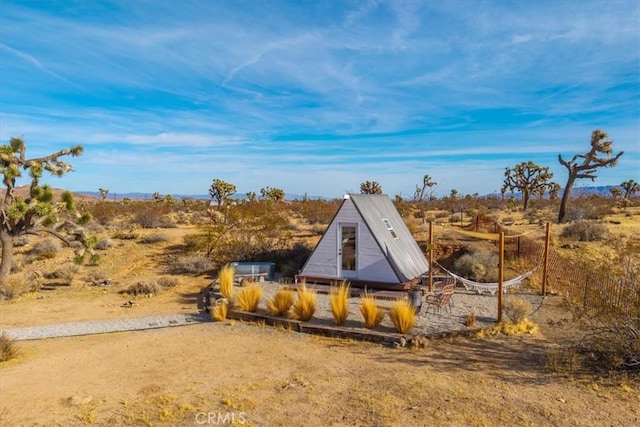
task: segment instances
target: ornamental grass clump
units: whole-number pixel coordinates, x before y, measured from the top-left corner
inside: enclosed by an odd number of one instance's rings
[[[228,311],[228,303],[226,299],[222,299],[216,302],[213,308],[211,313],[213,320],[219,321],[223,321],[227,319]]]
[[[404,299],[398,299],[392,306],[389,313],[390,318],[395,328],[399,333],[406,334],[411,331],[411,330],[415,324],[416,318],[415,308],[410,304],[408,300],[403,298]]]
[[[361,297],[360,311],[362,315],[365,327],[369,329],[373,329],[381,323],[384,317],[384,313],[377,305],[376,299],[371,295],[364,294]]]
[[[233,283],[235,274],[235,270],[233,266],[227,264],[220,269],[218,277],[219,286],[220,292],[225,299],[231,300],[233,297]]]
[[[276,292],[267,302],[267,310],[269,314],[277,316],[281,316],[287,313],[290,309],[294,302],[294,297],[292,289],[285,287],[280,287]]]
[[[296,299],[292,307],[292,317],[298,320],[307,321],[311,319],[316,311],[317,301],[317,295],[315,290],[307,288],[304,282],[296,290]]]
[[[235,301],[237,305],[241,310],[249,312],[255,312],[257,309],[263,292],[262,287],[258,284],[253,282],[245,286],[240,289],[237,294]]]
[[[349,313],[349,307],[350,287],[345,280],[338,286],[331,286],[329,297],[330,306],[335,322],[339,327],[345,323]]]

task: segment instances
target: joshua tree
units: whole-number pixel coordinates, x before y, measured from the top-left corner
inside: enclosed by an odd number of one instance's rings
[[[437,182],[431,180],[431,178],[427,173],[423,177],[422,187],[416,184],[416,189],[414,195],[414,200],[417,204],[423,224],[425,221],[425,216],[426,206],[428,201],[434,200],[434,187],[437,186]]]
[[[99,188],[99,190],[100,198],[104,201],[106,198],[109,191],[108,189]]]
[[[622,188],[625,192],[623,198],[628,199],[630,199],[636,192],[640,191],[640,188],[638,183],[631,179],[620,184]]]
[[[380,184],[378,182],[374,181],[366,181],[362,183],[361,182],[360,189],[361,194],[382,194],[382,188]]]
[[[262,198],[266,199],[275,203],[279,201],[284,199],[285,193],[283,189],[268,187],[269,186],[262,188],[261,187],[260,191]]]
[[[501,191],[503,195],[508,190],[512,191],[517,190],[521,192],[523,201],[523,211],[526,211],[531,197],[536,196],[542,197],[547,191],[551,192],[556,188],[557,184],[550,181],[553,176],[548,167],[541,167],[530,161],[518,164],[512,169],[507,167],[505,171],[505,179]]]
[[[236,193],[236,189],[235,185],[226,182],[219,179],[214,179],[210,188],[209,193],[212,199],[216,200],[218,209],[219,210],[224,202],[231,196]]]
[[[566,209],[575,180],[587,178],[593,181],[598,177],[595,173],[598,168],[605,167],[612,167],[616,165],[618,159],[623,155],[622,151],[618,153],[613,157],[610,157],[613,151],[612,147],[613,141],[608,137],[607,133],[601,130],[593,130],[591,138],[591,149],[585,154],[575,154],[571,160],[567,161],[563,159],[561,154],[557,155],[560,163],[568,169],[568,177],[561,202],[558,218],[559,223],[563,223],[566,215]],[[599,157],[599,153],[607,156],[605,157]]]
[[[621,196],[622,192],[622,190],[618,187],[611,187],[610,189],[610,193],[611,193],[614,199],[614,200]]]
[[[26,144],[21,137],[10,138],[10,145],[0,145],[0,170],[5,188],[4,198],[0,206],[0,240],[2,244],[2,258],[0,262],[0,292],[5,289],[13,259],[13,238],[20,235],[31,234],[39,235],[47,233],[56,237],[70,246],[72,240],[78,240],[86,244],[87,241],[81,228],[67,218],[61,219],[54,199],[52,190],[48,185],[41,186],[39,182],[44,170],[55,176],[61,177],[72,170],[72,166],[59,158],[69,155],[73,157],[82,155],[83,146],[76,146],[43,157],[30,159],[26,159]],[[22,177],[22,170],[28,170],[31,181],[28,196],[24,198],[16,194],[16,179]],[[69,212],[75,212],[75,205],[71,192],[65,192],[62,197],[65,210]],[[88,222],[90,216],[76,217],[77,223]]]

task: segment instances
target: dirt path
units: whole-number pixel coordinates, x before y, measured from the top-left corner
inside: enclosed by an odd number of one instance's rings
[[[630,387],[612,387],[559,379],[544,369],[544,337],[498,338],[487,340],[460,339],[450,342],[435,342],[426,350],[395,349],[366,343],[327,339],[240,323],[209,323],[183,327],[20,343],[21,357],[0,367],[0,410],[2,425],[199,425],[204,420],[230,421],[234,417],[237,424],[264,425],[529,425],[637,425],[640,421],[640,391]]]

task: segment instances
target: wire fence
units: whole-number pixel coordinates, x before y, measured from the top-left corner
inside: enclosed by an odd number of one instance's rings
[[[580,306],[586,310],[609,308],[624,311],[631,310],[639,297],[637,288],[630,287],[619,279],[614,277],[608,272],[586,262],[578,264],[560,255],[554,248],[550,246],[547,263],[547,289],[555,290],[566,298],[570,303]],[[505,233],[505,258],[517,259],[527,267],[532,268],[544,262],[544,244],[525,235],[511,238],[516,232],[497,225],[496,229]],[[540,266],[531,277],[537,283],[542,283],[544,269]]]

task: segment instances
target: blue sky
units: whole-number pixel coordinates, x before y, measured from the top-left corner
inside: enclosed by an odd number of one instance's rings
[[[240,195],[267,186],[281,188],[288,194],[340,197],[346,192],[358,192],[362,181],[377,180],[387,194],[410,198],[425,173],[437,182],[436,195],[488,193],[501,189],[505,169],[528,160],[549,167],[562,187],[568,175],[557,159],[588,151],[591,132],[600,127],[614,140],[614,151],[625,151],[617,167],[599,171],[595,184],[581,179],[576,186],[617,185],[629,179],[640,181],[640,5],[636,0],[576,1],[168,1],[0,1],[0,144],[20,134],[27,140],[29,156],[43,155],[79,143],[86,149],[82,157],[70,160],[75,170],[61,179],[47,178],[51,185],[78,191],[145,192],[167,194],[207,194],[214,177],[235,184]]]

